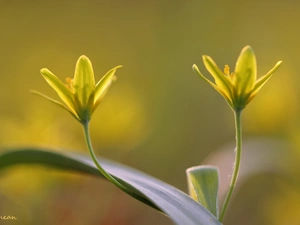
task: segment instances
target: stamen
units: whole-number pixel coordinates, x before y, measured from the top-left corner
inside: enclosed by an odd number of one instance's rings
[[[230,75],[230,67],[226,64],[224,68],[224,74],[228,76]]]
[[[68,77],[66,79],[66,84],[67,82],[66,87],[72,91],[73,87],[73,79],[72,79]]]
[[[234,75],[234,74],[235,73],[231,72],[230,76],[233,80]]]

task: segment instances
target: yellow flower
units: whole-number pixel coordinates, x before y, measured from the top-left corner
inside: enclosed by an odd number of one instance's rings
[[[256,95],[260,89],[267,81],[278,68],[281,65],[282,61],[278,61],[276,65],[264,76],[257,80],[257,76],[256,59],[254,52],[250,46],[245,46],[242,50],[236,64],[235,71],[232,73],[230,73],[230,69],[228,65],[225,65],[224,72],[222,72],[210,56],[203,55],[203,61],[206,68],[213,77],[215,81],[215,84],[202,75],[197,66],[194,63],[193,67],[194,72],[207,82],[214,88],[222,95],[233,110],[242,110]]]
[[[47,82],[56,92],[61,99],[63,103],[55,100],[41,93],[36,91],[31,92],[45,98],[68,111],[81,123],[85,123],[90,121],[92,114],[106,93],[109,87],[114,79],[114,75],[117,69],[122,66],[118,66],[108,71],[96,85],[95,83],[94,74],[91,62],[87,57],[83,55],[77,60],[75,71],[74,79],[66,78],[67,84],[65,84],[49,70],[45,68],[41,69],[41,73]]]

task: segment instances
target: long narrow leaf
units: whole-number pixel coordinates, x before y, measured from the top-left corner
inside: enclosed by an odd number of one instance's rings
[[[105,159],[99,158],[101,165],[113,176],[125,185],[135,189],[137,193],[134,193],[138,200],[154,208],[158,209],[167,215],[178,225],[221,225],[221,223],[209,212],[202,206],[187,195],[179,190],[157,179],[129,167]],[[30,148],[26,149],[12,149],[0,155],[0,170],[13,165],[22,164],[41,164],[71,171],[82,172],[103,177],[98,171],[89,157],[83,155],[68,153],[62,153],[51,151]]]

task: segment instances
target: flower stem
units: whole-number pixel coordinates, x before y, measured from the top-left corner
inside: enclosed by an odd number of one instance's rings
[[[239,171],[240,165],[241,156],[242,150],[242,133],[241,118],[241,114],[242,110],[236,110],[234,114],[235,118],[236,141],[236,154],[235,159],[234,168],[231,180],[227,194],[223,204],[223,206],[220,214],[219,221],[222,222],[229,202],[231,198],[233,191],[235,187]]]
[[[90,136],[89,127],[89,122],[84,122],[86,123],[82,123],[83,127],[86,144],[93,161],[98,169],[104,177],[123,191],[129,195],[160,211],[161,211],[156,205],[152,204],[150,204],[148,200],[145,198],[144,198],[139,194],[137,194],[138,191],[133,187],[129,184],[125,184],[128,186],[126,187],[109,174],[99,163],[93,149],[91,140]]]
[[[104,170],[104,169],[99,163],[93,149],[91,140],[90,136],[89,127],[89,122],[85,122],[87,123],[82,123],[83,125],[84,133],[86,144],[93,161],[98,169],[102,174],[105,178],[114,184],[122,190],[128,193],[128,190],[114,178],[108,173]]]

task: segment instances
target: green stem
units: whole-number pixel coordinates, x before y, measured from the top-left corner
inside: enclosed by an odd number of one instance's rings
[[[84,133],[86,144],[93,161],[98,169],[102,174],[105,178],[111,182],[124,191],[128,193],[128,190],[114,178],[108,173],[104,170],[104,169],[99,163],[93,149],[91,140],[90,136],[89,127],[89,122],[85,122],[87,123],[82,123],[83,125]]]
[[[236,141],[236,154],[235,159],[234,168],[231,180],[227,194],[223,204],[223,206],[220,214],[219,221],[222,222],[227,208],[232,195],[233,191],[235,187],[239,171],[240,165],[241,156],[242,150],[242,135],[241,116],[241,110],[236,110],[234,114],[235,118]]]
[[[107,172],[105,170],[99,163],[93,149],[91,140],[90,136],[89,127],[89,122],[84,122],[86,123],[82,123],[84,131],[84,133],[86,144],[93,161],[98,169],[102,174],[105,178],[115,185],[123,191],[133,197],[158,210],[161,211],[161,210],[154,205],[149,203],[146,198],[144,198],[141,196],[135,193],[136,190],[128,184],[128,188],[123,185],[119,182]]]

